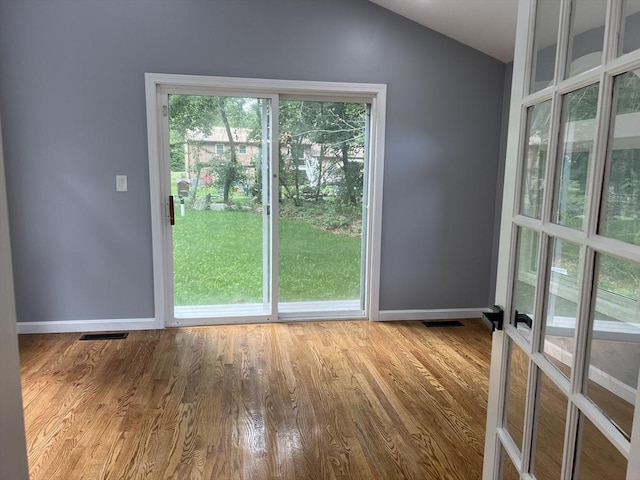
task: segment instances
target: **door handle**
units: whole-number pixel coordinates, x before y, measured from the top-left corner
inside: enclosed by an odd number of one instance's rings
[[[515,314],[515,326],[517,327],[519,323],[523,323],[527,325],[531,330],[533,321],[531,317],[527,314],[519,313],[516,309]]]
[[[173,226],[175,225],[175,219],[174,202],[174,198],[173,196],[169,196],[169,217],[170,225]]]

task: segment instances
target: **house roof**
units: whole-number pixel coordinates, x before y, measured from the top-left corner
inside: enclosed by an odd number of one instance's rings
[[[217,143],[228,143],[229,141],[227,132],[225,127],[213,127],[209,135],[205,135],[202,131],[189,131],[187,134],[188,140]],[[232,135],[235,142],[240,143],[255,143],[255,140],[251,138],[252,129],[242,128],[231,128]]]

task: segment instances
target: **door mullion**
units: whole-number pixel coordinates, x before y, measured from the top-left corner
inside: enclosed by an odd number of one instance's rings
[[[596,118],[596,136],[594,140],[593,157],[588,173],[587,194],[588,203],[586,207],[586,212],[587,216],[585,228],[586,228],[587,238],[592,238],[596,235],[599,221],[600,205],[603,189],[603,183],[605,176],[605,169],[609,136],[610,130],[608,127],[611,116],[611,111],[613,102],[612,95],[613,81],[611,77],[603,72],[600,79],[597,113]]]
[[[574,353],[570,386],[570,393],[565,438],[565,452],[563,466],[563,479],[572,479],[573,468],[578,450],[578,442],[579,410],[572,400],[577,395],[581,394],[584,382],[584,374],[588,375],[588,368],[585,364],[588,353],[588,339],[591,315],[593,306],[589,300],[591,288],[594,280],[595,252],[589,248],[585,248],[582,270],[582,287],[580,292],[578,314],[575,337],[576,348]]]
[[[602,63],[606,65],[610,60],[617,58],[620,38],[620,34],[622,30],[621,20],[623,4],[622,6],[623,0],[609,0],[607,7],[606,13],[603,55]]]
[[[271,229],[270,216],[270,196],[269,179],[270,167],[269,160],[270,156],[269,129],[269,107],[265,99],[261,99],[261,148],[260,152],[261,178],[260,177],[261,185],[262,223],[262,240],[263,244],[262,253],[262,265],[263,273],[262,277],[263,306],[269,305],[271,298],[271,248],[270,233]]]
[[[555,69],[554,88],[563,81],[567,75],[568,53],[573,41],[571,37],[571,30],[572,18],[575,13],[575,7],[574,0],[563,0],[561,5],[560,14],[560,22],[558,30],[558,39]]]
[[[522,473],[530,472],[531,464],[531,459],[533,443],[533,437],[535,433],[537,420],[535,413],[536,407],[536,400],[539,383],[538,381],[539,373],[536,363],[529,357],[527,392],[523,430],[522,449]]]
[[[269,170],[270,200],[269,204],[270,210],[270,229],[271,249],[270,253],[271,265],[271,279],[270,283],[271,295],[271,321],[277,321],[279,317],[278,311],[279,307],[279,227],[279,164],[280,160],[279,155],[279,95],[276,94],[271,96],[271,118],[270,117],[271,126],[269,139],[270,145],[270,166]]]
[[[561,126],[562,118],[562,96],[555,92],[552,98],[550,126],[549,131],[549,142],[544,183],[544,195],[541,216],[542,224],[546,225],[553,222],[553,217],[556,180],[556,172],[558,161],[560,140],[559,136],[562,125]]]

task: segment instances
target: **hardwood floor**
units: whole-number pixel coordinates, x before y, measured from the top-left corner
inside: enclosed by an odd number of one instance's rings
[[[131,332],[126,340],[78,341],[78,334],[24,335],[20,337],[24,406],[31,479],[258,479],[438,479],[481,479],[490,353],[490,332],[479,320],[467,320],[464,327],[428,328],[418,322],[376,323],[361,321],[207,327]]]

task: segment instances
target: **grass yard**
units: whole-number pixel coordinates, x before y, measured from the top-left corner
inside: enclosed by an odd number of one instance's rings
[[[262,215],[246,211],[199,211],[188,209],[182,218],[177,211],[174,233],[174,273],[176,305],[196,305],[250,303],[262,303]],[[283,302],[356,299],[360,297],[360,286],[361,238],[347,235],[328,232],[297,219],[285,218],[280,220],[279,298]]]

